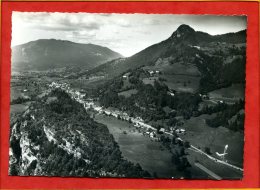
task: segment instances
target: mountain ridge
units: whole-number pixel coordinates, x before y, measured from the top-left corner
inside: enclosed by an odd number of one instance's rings
[[[218,35],[211,35],[207,33],[199,31],[195,31],[194,29],[187,25],[181,25],[176,29],[178,30],[174,31],[170,37],[158,43],[154,44],[135,54],[130,57],[126,58],[125,62],[127,63],[125,65],[127,68],[131,61],[132,62],[146,62],[146,64],[149,64],[149,62],[156,61],[152,59],[154,58],[158,58],[159,55],[163,52],[165,52],[165,48],[169,49],[174,46],[176,47],[176,43],[181,46],[182,44],[187,43],[191,45],[199,45],[202,43],[221,42],[236,43],[244,43],[246,42],[244,37],[246,34],[246,30],[242,30],[237,32]],[[181,32],[186,31],[188,30],[188,34],[195,34],[195,36],[193,36],[187,35],[187,31],[183,37],[180,33],[180,37],[178,34]],[[104,63],[106,64],[99,66],[101,67],[106,66],[104,65],[109,63]],[[140,59],[143,59],[144,61],[140,61]],[[140,67],[143,64],[139,64]]]
[[[17,70],[45,70],[66,67],[82,67],[85,69],[89,69],[97,66],[103,63],[123,56],[117,52],[113,51],[106,47],[88,43],[89,44],[78,43],[65,40],[49,39],[40,39],[12,47],[12,69]]]

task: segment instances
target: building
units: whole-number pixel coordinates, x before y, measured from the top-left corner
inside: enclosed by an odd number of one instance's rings
[[[155,138],[156,136],[155,132],[153,131],[154,132],[150,132],[149,136],[151,137],[149,138]]]
[[[178,134],[183,134],[187,131],[186,130],[181,128],[182,129],[177,129],[174,131]]]
[[[160,128],[159,132],[164,133],[165,132],[165,128]]]

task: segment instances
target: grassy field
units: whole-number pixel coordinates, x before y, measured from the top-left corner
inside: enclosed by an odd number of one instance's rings
[[[164,82],[170,89],[173,89],[182,92],[189,92],[193,93],[197,91],[199,87],[199,85],[200,77],[195,76],[181,75],[162,75],[162,79],[163,78],[167,80]]]
[[[157,173],[158,177],[162,178],[181,177],[179,173],[175,168],[171,161],[171,155],[169,151],[162,149],[162,148],[159,142],[152,141],[149,137],[145,136],[137,131],[134,126],[124,121],[119,120],[115,118],[101,115],[96,115],[95,120],[100,123],[106,124],[110,132],[118,143],[122,152],[123,156],[128,160],[134,163],[139,163],[145,171],[146,170],[152,174],[155,172]]]
[[[242,84],[233,84],[232,86],[225,88],[223,88],[216,90],[213,91],[208,94],[211,100],[220,101],[220,100],[224,100],[225,102],[229,102],[231,103],[240,99],[244,99],[244,85]]]
[[[200,78],[195,76],[181,75],[167,75],[164,74],[160,75],[160,78],[165,79],[164,83],[171,89],[181,92],[188,92],[193,93],[197,91],[199,87],[199,82]],[[142,80],[144,84],[149,84],[153,85],[155,80],[158,80],[159,77],[148,77],[150,78],[145,78]]]
[[[203,101],[199,103],[199,109],[197,110],[202,110],[204,107],[209,106],[207,107],[212,107],[216,106],[217,102],[209,100],[203,100]]]
[[[107,79],[105,78],[96,78],[98,79],[91,80],[87,79],[81,80],[75,79],[71,79],[61,80],[62,82],[66,82],[70,84],[71,88],[72,88],[80,90],[84,89],[85,90],[93,89],[94,88],[101,84],[105,83]]]
[[[144,67],[144,70],[157,70],[161,72],[163,74],[161,74],[157,77],[152,77],[142,80],[146,84],[153,84],[154,80],[158,78],[159,77],[166,80],[164,83],[171,89],[173,89],[182,92],[190,92],[192,93],[197,91],[199,87],[200,75],[200,71],[199,73],[198,68],[191,64],[184,64],[176,63],[172,64],[168,63],[163,65],[155,66],[148,66]]]
[[[18,98],[18,97],[22,97],[24,93],[22,92],[23,90],[22,86],[14,86],[16,87],[11,87],[10,96],[11,94],[11,101]]]
[[[179,63],[176,63],[169,65],[163,68],[162,70],[165,74],[176,75],[184,75],[195,76],[199,76],[200,74],[200,73],[197,67],[191,64]]]
[[[149,84],[154,85],[154,83],[157,79],[158,81],[158,77],[148,77],[150,78],[145,78],[142,80],[144,84]]]
[[[132,89],[118,93],[118,95],[121,95],[127,98],[131,96],[132,94],[136,94],[138,91],[135,89]]]
[[[10,108],[12,114],[15,114],[24,112],[28,107],[29,106],[25,103],[26,104],[19,104],[11,105]]]
[[[34,98],[46,90],[49,87],[46,85],[50,84],[50,80],[51,81],[49,77],[45,77],[37,78],[33,76],[27,76],[29,77],[14,80],[16,81],[15,83],[13,79],[13,83],[11,85],[11,101],[16,99],[20,97],[27,98]]]
[[[122,89],[126,89],[130,87],[135,86],[129,82],[129,79],[125,79],[124,81],[123,79],[123,85]]]
[[[244,134],[237,132],[231,131],[223,127],[213,128],[209,127],[205,122],[205,118],[206,119],[213,117],[208,115],[202,115],[198,117],[193,117],[185,122],[183,128],[187,129],[187,134],[182,138],[187,140],[196,147],[200,147],[204,152],[205,147],[209,147],[213,156],[217,158],[216,152],[222,153],[226,144],[229,145],[226,157],[229,163],[233,164],[240,167],[243,167],[243,156],[244,138]]]
[[[197,170],[201,170],[195,166],[194,165],[195,162],[200,161],[198,162],[207,168],[219,176],[223,179],[241,179],[243,176],[243,172],[240,171],[224,165],[216,162],[207,158],[205,155],[202,155],[191,150],[188,150],[188,158],[191,164],[192,165],[193,165],[192,169],[196,171]],[[202,179],[204,177],[199,175],[198,175],[194,176],[198,179]],[[205,172],[204,174],[207,176],[207,175]],[[193,173],[195,172],[193,171],[192,171]]]
[[[169,63],[168,61],[163,61],[165,62],[154,66],[145,66],[144,69],[147,70],[158,70],[167,75],[179,75],[196,76],[200,76],[200,73],[198,69],[195,65],[191,64],[189,64],[181,62],[174,62],[174,64]]]

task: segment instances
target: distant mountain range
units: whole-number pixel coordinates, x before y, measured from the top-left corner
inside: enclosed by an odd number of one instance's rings
[[[37,70],[35,71],[54,69],[68,67],[77,67],[87,69],[93,68],[107,61],[122,57],[119,53],[113,51],[105,47],[100,46],[92,44],[84,44],[76,43],[69,41],[58,40],[52,39],[43,39],[34,41],[24,44],[16,46],[12,48],[12,70],[16,71]]]

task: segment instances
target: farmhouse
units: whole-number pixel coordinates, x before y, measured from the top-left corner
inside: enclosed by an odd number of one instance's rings
[[[149,138],[153,138],[157,136],[156,135],[154,131],[152,132],[150,132],[149,136],[151,137]]]
[[[175,130],[177,134],[183,134],[187,131],[185,129],[179,128],[181,129],[177,129]]]
[[[160,128],[159,132],[164,133],[165,132],[165,128]]]
[[[168,95],[174,96],[175,94],[172,92],[167,92]]]

